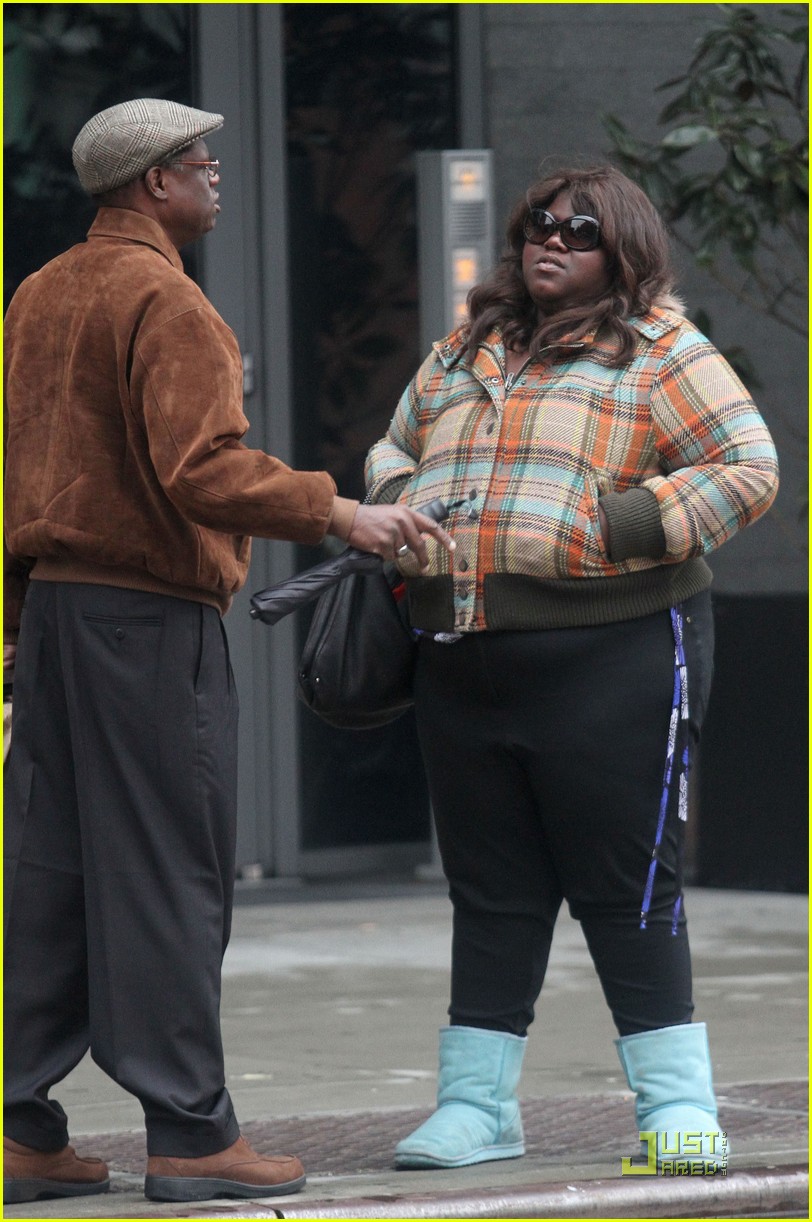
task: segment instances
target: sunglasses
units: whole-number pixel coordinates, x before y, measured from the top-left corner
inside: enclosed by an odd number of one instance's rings
[[[524,238],[532,244],[543,245],[557,231],[564,245],[571,250],[581,252],[589,251],[597,247],[600,241],[600,223],[592,217],[584,215],[576,215],[559,222],[549,212],[539,207],[533,207],[524,221]]]

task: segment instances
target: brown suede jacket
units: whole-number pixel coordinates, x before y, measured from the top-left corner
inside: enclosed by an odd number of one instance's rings
[[[4,640],[15,641],[27,578],[92,582],[165,593],[209,603],[225,612],[247,576],[251,535],[315,544],[324,537],[335,506],[335,484],[327,472],[298,472],[271,456],[241,444],[249,424],[242,410],[242,366],[236,338],[182,267],[180,256],[161,227],[149,218],[129,210],[101,208],[85,241],[52,261],[21,284],[8,309],[5,330],[6,467],[5,471],[6,609]]]

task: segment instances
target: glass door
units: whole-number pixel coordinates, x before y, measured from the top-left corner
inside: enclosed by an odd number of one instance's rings
[[[343,495],[364,498],[363,461],[369,448],[385,431],[398,399],[420,362],[416,232],[416,151],[453,146],[456,138],[453,6],[428,4],[283,5],[284,24],[293,417],[296,466],[306,469],[328,468]],[[305,873],[412,865],[430,855],[430,809],[412,714],[376,731],[339,731],[326,726],[302,706],[298,712],[301,753],[301,855]],[[312,549],[300,553],[300,568],[313,563]],[[310,618],[301,614],[298,625],[300,645]]]

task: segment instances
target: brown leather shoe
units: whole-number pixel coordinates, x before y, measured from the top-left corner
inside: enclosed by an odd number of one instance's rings
[[[171,1156],[152,1156],[148,1157],[145,1193],[147,1199],[178,1202],[207,1200],[220,1197],[265,1197],[299,1192],[305,1185],[304,1169],[298,1158],[289,1155],[262,1157],[257,1154],[241,1136],[231,1147],[214,1155],[194,1158],[182,1158]]]
[[[48,1197],[67,1197],[105,1193],[110,1185],[107,1165],[100,1159],[78,1157],[70,1144],[56,1152],[44,1152],[22,1145],[5,1136],[3,1142],[4,1204],[20,1203]]]

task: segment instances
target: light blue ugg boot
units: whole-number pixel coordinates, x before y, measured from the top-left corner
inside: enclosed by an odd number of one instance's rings
[[[395,1166],[399,1168],[453,1168],[486,1161],[519,1157],[525,1152],[519,1105],[516,1095],[526,1044],[526,1037],[465,1026],[450,1026],[440,1030],[438,1090],[438,1108],[426,1122],[396,1146]]]
[[[706,1175],[726,1165],[727,1141],[719,1126],[712,1077],[706,1027],[704,1023],[689,1023],[621,1037],[615,1041],[629,1086],[636,1094],[636,1117],[639,1132],[657,1132],[657,1162],[666,1170],[669,1163],[698,1161]]]

